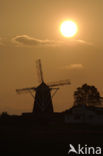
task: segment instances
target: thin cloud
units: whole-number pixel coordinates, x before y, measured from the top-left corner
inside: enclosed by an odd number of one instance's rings
[[[82,40],[77,40],[77,42],[82,43],[80,44],[92,45],[93,45],[93,43]]]
[[[37,47],[42,46],[57,47],[75,47],[88,46],[92,46],[93,44],[83,40],[65,39],[67,40],[55,40],[43,39],[45,40],[38,39],[34,37],[31,37],[27,35],[19,35],[12,38],[13,39],[7,38],[0,38],[0,46],[9,47],[32,47],[39,46]]]
[[[31,37],[30,37],[27,35],[20,35],[22,36],[17,36],[12,39],[12,42],[17,44],[18,45],[31,46],[35,46],[46,45],[50,45],[55,44],[55,41],[49,40],[42,40]]]
[[[43,40],[28,36],[29,35],[19,35],[21,36],[17,36],[12,39],[12,43],[17,45],[18,46],[30,46],[28,47],[35,46],[70,46],[85,45],[89,45],[89,46],[93,44],[87,42],[83,40],[77,40],[69,39],[64,41],[60,40]]]
[[[84,68],[85,67],[81,64],[72,64],[65,66],[64,69],[71,70],[80,70]]]
[[[79,40],[69,39],[64,41],[63,40],[62,45],[69,46],[93,46],[93,43],[88,42],[83,40]]]

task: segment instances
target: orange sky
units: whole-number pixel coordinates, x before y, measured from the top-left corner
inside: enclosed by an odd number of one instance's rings
[[[38,79],[35,65],[35,61],[39,58],[41,59],[43,68],[44,78],[46,82],[60,80],[69,78],[73,84],[70,86],[65,86],[61,88],[53,99],[54,111],[62,111],[72,106],[73,104],[73,93],[77,87],[82,85],[83,83],[87,83],[91,85],[95,85],[99,90],[102,96],[103,94],[102,80],[103,78],[103,60],[102,62],[103,54],[103,0],[85,0],[87,1],[79,0],[51,0],[53,1],[45,0],[20,0],[22,1],[14,0],[0,0],[0,81],[0,112],[6,111],[11,114],[19,114],[23,112],[27,112],[32,111],[33,105],[33,98],[29,95],[17,95],[15,91],[18,88],[29,87],[37,85]],[[66,19],[73,19],[77,23],[78,27],[78,33],[72,40],[64,38],[59,31],[60,23]]]

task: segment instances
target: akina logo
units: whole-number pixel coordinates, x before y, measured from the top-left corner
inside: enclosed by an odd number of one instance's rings
[[[68,155],[70,154],[74,154],[73,153],[77,155],[77,154],[84,155],[88,154],[89,155],[101,155],[102,153],[102,148],[100,147],[90,147],[86,144],[87,145],[81,146],[79,143],[77,149],[71,144],[69,144],[69,148]]]

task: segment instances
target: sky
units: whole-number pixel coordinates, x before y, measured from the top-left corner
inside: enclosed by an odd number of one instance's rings
[[[0,0],[0,113],[4,112],[8,112],[10,114],[20,114],[23,112],[32,112],[33,106],[33,98],[28,94],[17,95],[16,89],[21,88],[34,86],[38,86],[38,79],[36,65],[35,63],[37,59],[41,59],[43,71],[44,78],[45,82],[53,82],[61,80],[70,79],[72,85],[66,86],[62,86],[53,99],[53,106],[55,112],[60,112],[68,109],[73,106],[73,94],[77,87],[81,86],[82,84],[86,83],[90,85],[95,85],[98,89],[102,97],[103,95],[103,60],[102,62],[103,56],[103,0],[47,0],[7,0]],[[67,19],[74,20],[78,27],[78,32],[74,37],[70,38],[66,38],[61,35],[60,31],[60,27],[61,23]]]

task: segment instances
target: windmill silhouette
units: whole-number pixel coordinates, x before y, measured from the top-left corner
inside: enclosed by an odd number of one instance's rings
[[[40,113],[44,112],[51,113],[53,112],[53,108],[52,99],[54,95],[55,95],[59,88],[57,87],[65,85],[69,85],[71,84],[69,80],[65,80],[49,83],[46,84],[44,81],[42,68],[41,64],[41,60],[39,59],[36,64],[37,64],[39,76],[40,81],[40,85],[36,87],[24,88],[20,89],[16,89],[16,92],[19,93],[23,93],[23,92],[27,93],[27,92],[31,94],[34,99],[33,113]],[[51,96],[51,91],[54,90],[53,94]],[[35,91],[35,95],[33,94]]]

